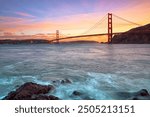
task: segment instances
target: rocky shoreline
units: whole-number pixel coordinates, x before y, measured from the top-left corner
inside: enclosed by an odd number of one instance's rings
[[[48,94],[55,90],[55,86],[51,85],[42,85],[30,82],[28,82],[22,85],[14,91],[13,91],[9,93],[8,94],[3,100],[61,100],[60,98],[53,95],[50,95]],[[122,97],[123,100],[150,100],[150,96],[149,92],[145,89],[141,89],[140,91],[136,92],[118,92],[117,91],[116,96],[121,97]],[[94,99],[89,98],[86,94],[80,91],[76,91],[76,90],[72,92],[71,96],[84,97],[81,99],[86,100],[94,100]],[[53,84],[57,86],[57,85],[61,84],[65,85],[69,83],[69,84],[73,83],[69,80],[68,79],[64,80],[58,81],[53,81]]]

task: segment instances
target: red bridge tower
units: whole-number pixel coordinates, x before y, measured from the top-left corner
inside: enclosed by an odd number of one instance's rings
[[[56,43],[59,44],[59,30],[56,30]]]
[[[113,37],[112,32],[112,13],[108,13],[108,43],[111,43],[112,41],[112,35]]]

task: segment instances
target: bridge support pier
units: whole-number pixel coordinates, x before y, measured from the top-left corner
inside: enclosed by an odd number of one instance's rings
[[[59,44],[59,30],[56,30],[56,43]]]
[[[112,41],[112,13],[108,13],[108,43],[110,44]]]

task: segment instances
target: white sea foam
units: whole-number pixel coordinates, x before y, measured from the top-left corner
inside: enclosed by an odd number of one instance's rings
[[[14,78],[0,78],[0,85],[10,85],[14,84],[15,80],[16,82],[16,77],[12,77]]]

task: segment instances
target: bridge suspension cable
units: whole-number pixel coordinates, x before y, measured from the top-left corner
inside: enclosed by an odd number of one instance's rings
[[[81,33],[81,35],[85,35],[86,34],[97,27],[99,24],[103,23],[103,21],[105,21],[107,17],[107,13],[104,17],[92,26],[86,31],[83,33]]]
[[[113,16],[119,19],[127,22],[138,26],[140,26],[142,25],[134,22],[133,22],[121,17],[114,14],[112,14]]]

